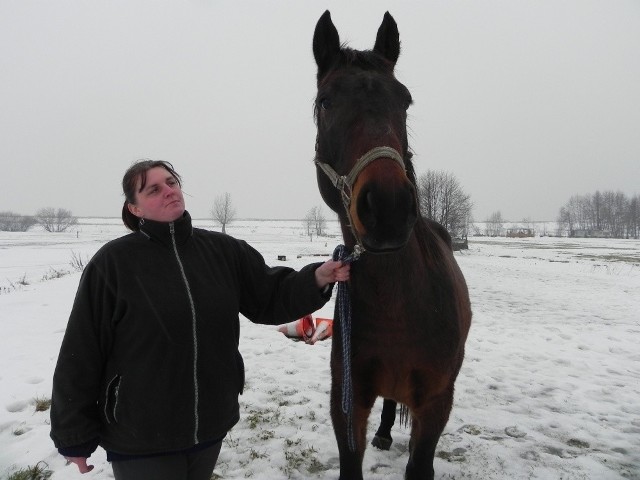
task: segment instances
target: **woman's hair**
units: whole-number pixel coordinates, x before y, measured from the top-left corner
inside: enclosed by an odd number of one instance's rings
[[[128,206],[129,203],[136,204],[136,194],[142,191],[146,185],[147,173],[151,168],[161,167],[168,171],[176,180],[181,187],[181,176],[174,170],[173,165],[169,162],[161,160],[140,160],[135,163],[126,171],[122,181],[122,186],[125,199],[122,211],[122,220],[127,228],[133,231],[138,231],[140,228],[140,219],[130,212]],[[140,178],[140,187],[136,189],[138,182]]]

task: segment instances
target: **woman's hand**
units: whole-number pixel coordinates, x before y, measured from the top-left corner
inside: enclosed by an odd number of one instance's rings
[[[79,472],[83,474],[91,471],[94,469],[94,465],[87,465],[87,457],[63,457],[70,463],[76,464],[79,470]]]
[[[315,270],[315,276],[317,285],[321,289],[327,285],[332,283],[349,280],[350,270],[350,264],[344,264],[340,261],[328,260]]]

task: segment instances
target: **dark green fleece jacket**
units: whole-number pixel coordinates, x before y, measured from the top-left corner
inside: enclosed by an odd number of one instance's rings
[[[314,273],[319,264],[308,265],[298,272],[286,267],[268,267],[259,253],[245,242],[220,233],[194,228],[186,212],[184,217],[170,224],[146,221],[139,231],[109,242],[96,253],[83,272],[54,373],[51,413],[51,438],[63,454],[80,453],[88,447],[92,452],[97,442],[108,451],[130,455],[141,455],[177,451],[222,438],[239,419],[238,395],[244,386],[244,366],[239,350],[239,312],[255,323],[278,324],[293,320],[320,308],[330,298],[330,292],[321,292],[316,285]]]

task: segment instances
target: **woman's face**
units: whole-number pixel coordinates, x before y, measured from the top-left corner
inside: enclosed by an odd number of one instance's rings
[[[185,210],[185,205],[183,195],[179,184],[175,177],[165,169],[161,167],[155,167],[147,171],[146,176],[146,183],[142,191],[140,192],[141,178],[138,178],[136,185],[136,200],[135,204],[129,204],[128,207],[131,213],[140,218],[163,222],[171,222],[180,218],[183,214]]]

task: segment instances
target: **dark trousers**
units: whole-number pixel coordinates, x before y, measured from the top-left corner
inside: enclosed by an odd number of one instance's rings
[[[179,454],[120,461],[113,461],[112,464],[115,480],[210,480],[220,452],[222,441],[221,441],[208,448],[191,453]]]

